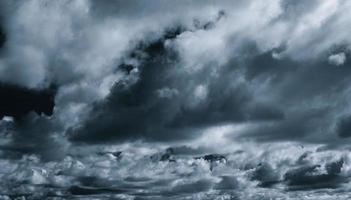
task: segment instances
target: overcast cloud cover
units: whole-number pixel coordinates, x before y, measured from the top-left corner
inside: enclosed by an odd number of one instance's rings
[[[22,197],[28,199],[272,199],[349,199],[351,166],[350,150],[351,124],[351,65],[350,58],[351,2],[346,0],[267,0],[203,1],[73,0],[2,0],[0,4],[0,115],[0,199],[14,199]]]

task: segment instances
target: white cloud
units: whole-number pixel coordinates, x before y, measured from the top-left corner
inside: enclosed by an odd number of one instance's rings
[[[344,64],[346,60],[346,56],[344,52],[342,52],[340,53],[334,54],[329,56],[328,59],[329,63],[334,65],[339,66]]]

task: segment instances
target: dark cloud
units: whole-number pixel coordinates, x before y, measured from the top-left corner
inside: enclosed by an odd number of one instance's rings
[[[289,170],[284,176],[285,181],[287,181],[289,186],[291,190],[300,189],[305,189],[305,190],[313,188],[332,188],[339,187],[337,186],[345,181],[345,177],[340,176],[341,169],[343,165],[343,160],[338,161],[326,164],[325,168],[327,173],[317,173],[323,168],[319,165],[307,166],[300,167],[296,169]]]
[[[252,80],[256,79],[263,80],[268,80],[274,83],[278,84],[283,81],[290,75],[294,73],[299,67],[299,63],[295,63],[288,58],[284,59],[275,59],[273,56],[274,53],[281,51],[280,49],[275,49],[262,53],[258,51],[257,47],[253,46],[250,51],[249,50],[250,55],[245,62],[246,62],[245,67],[245,75],[248,80]]]
[[[338,122],[337,120],[337,124],[336,131],[339,137],[346,138],[351,136],[351,116],[345,116],[347,117],[342,117]]]
[[[0,1],[0,81],[5,84],[0,85],[0,117],[13,116],[15,121],[1,128],[1,136],[5,138],[1,146],[2,156],[8,158],[20,158],[27,154],[37,154],[47,161],[65,156],[53,153],[58,149],[64,154],[65,145],[77,146],[80,142],[89,148],[96,143],[125,143],[143,140],[153,144],[160,141],[164,143],[201,142],[205,132],[224,125],[234,126],[233,133],[220,135],[215,129],[209,140],[210,144],[230,138],[229,143],[238,139],[252,140],[256,143],[277,141],[286,141],[322,143],[335,147],[344,142],[338,137],[349,137],[349,90],[351,69],[349,47],[348,14],[351,4],[344,1],[294,1],[290,0],[262,2],[258,1],[223,1],[219,2],[207,1],[168,2],[162,1],[145,2],[135,1],[67,1],[30,0],[26,1]],[[255,166],[254,180],[268,186],[276,180],[272,163]],[[207,180],[196,180],[184,186],[202,191],[218,184],[222,187],[236,187],[232,177],[222,176],[220,182],[215,184]],[[181,149],[179,154],[194,154],[204,151],[200,146]],[[52,83],[59,85],[56,91],[49,88]],[[176,187],[179,193],[186,189],[181,185]],[[7,124],[6,117],[0,124]]]
[[[37,114],[32,112],[23,117],[20,121],[15,122],[15,124],[5,130],[10,134],[10,142],[0,147],[0,150],[4,151],[3,157],[12,158],[21,158],[25,154],[35,154],[40,155],[42,159],[47,161],[61,159],[65,154],[65,148],[64,139],[57,137],[56,133],[63,130],[59,123],[56,122],[47,117],[37,115]]]
[[[5,84],[0,82],[0,119],[4,116],[10,116],[19,119],[27,114],[31,111],[33,111],[39,114],[52,115],[55,104],[54,100],[56,91],[54,87],[47,89],[42,90],[30,89],[25,88],[14,85]]]
[[[284,119],[277,121],[265,123],[253,123],[247,126],[242,132],[242,137],[251,137],[260,140],[297,140],[304,141],[325,142],[338,141],[334,131],[334,125],[338,119],[339,113],[344,111],[347,101],[344,97],[348,90],[350,70],[350,64],[348,60],[341,66],[337,67],[327,61],[328,53],[333,54],[337,52],[348,52],[341,46],[332,47],[329,51],[314,60],[301,62],[284,57],[282,58],[274,58],[274,54],[277,52],[276,48],[263,53],[259,53],[256,47],[251,45],[249,52],[251,56],[243,57],[242,65],[246,80],[254,84],[263,84],[264,88],[260,94],[265,95],[268,100],[277,109],[284,110]],[[338,132],[340,136],[346,133],[342,127],[347,127],[346,118],[339,123]],[[284,48],[278,51],[284,51]]]
[[[260,163],[254,170],[251,175],[252,180],[256,180],[259,181],[259,186],[262,187],[269,187],[279,182],[279,176],[275,173],[273,168],[271,167],[269,163]]]
[[[5,43],[7,38],[6,33],[3,27],[0,25],[0,49],[3,48],[3,47]]]
[[[256,101],[245,84],[236,82],[235,78],[240,74],[229,65],[219,69],[217,76],[213,76],[207,68],[195,73],[189,73],[181,67],[177,53],[165,46],[165,41],[170,42],[170,39],[161,39],[142,47],[135,53],[131,53],[134,57],[141,54],[146,56],[139,67],[130,70],[128,77],[139,76],[134,84],[127,80],[116,83],[107,99],[93,108],[90,119],[80,127],[72,129],[70,133],[72,141],[101,142],[130,139],[167,140],[182,139],[196,137],[196,131],[209,126],[234,122],[279,120],[284,118],[284,113],[278,108],[272,105]]]
[[[158,199],[350,199],[348,184],[351,172],[349,139],[351,135],[350,94],[351,56],[349,35],[351,2],[342,0],[328,1],[309,0],[223,1],[171,1],[157,0],[151,1],[93,0],[87,1],[14,0],[0,2],[0,199],[22,198],[31,199],[57,198]]]
[[[320,127],[324,127],[326,132],[327,130],[326,128],[332,124],[332,122],[329,124],[326,122],[328,110],[322,110],[317,109],[315,110],[308,110],[299,111],[302,113],[295,113],[291,115],[287,115],[285,119],[278,121],[267,123],[258,124],[251,127],[249,126],[248,130],[243,131],[241,136],[245,138],[248,137],[263,141],[278,140],[290,140],[307,141],[306,137],[313,137],[317,141],[320,139],[326,139],[324,138],[320,138],[318,135],[325,134]]]
[[[284,51],[284,49],[274,49],[260,53],[256,46],[249,43],[242,50],[251,53],[242,59],[232,61],[216,70],[216,77],[211,73],[211,69],[205,68],[193,73],[189,73],[181,68],[178,54],[165,46],[165,41],[169,42],[176,37],[158,40],[138,49],[138,54],[132,53],[134,57],[141,55],[147,55],[143,60],[141,66],[130,68],[130,77],[138,76],[136,82],[131,83],[127,81],[115,84],[107,100],[95,106],[92,112],[92,117],[82,126],[71,130],[72,141],[101,142],[138,139],[155,140],[169,140],[193,138],[204,128],[216,125],[232,123],[251,123],[247,130],[242,131],[242,137],[251,137],[257,140],[301,140],[318,142],[337,139],[331,129],[335,122],[335,115],[342,107],[343,98],[339,98],[347,90],[349,70],[349,63],[345,62],[343,66],[337,68],[322,58],[308,62],[295,61],[288,58],[274,58],[274,53]],[[264,89],[258,92],[255,88],[251,90],[252,85],[261,83],[265,85]],[[236,81],[241,77],[245,77],[244,81]],[[265,101],[258,95],[264,95]]]

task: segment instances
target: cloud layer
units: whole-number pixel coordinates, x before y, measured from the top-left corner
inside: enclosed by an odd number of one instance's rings
[[[139,142],[147,146],[190,144],[207,150],[208,144],[215,143],[218,147],[210,145],[212,152],[219,151],[221,145],[228,145],[232,142],[251,142],[258,145],[279,142],[294,142],[301,145],[310,144],[325,145],[337,153],[339,147],[347,144],[351,135],[350,94],[350,79],[351,71],[349,30],[351,26],[349,13],[351,2],[342,0],[326,1],[259,0],[255,1],[183,1],[167,2],[159,0],[150,2],[130,1],[84,0],[67,1],[31,0],[25,1],[0,1],[0,117],[5,116],[0,122],[0,154],[4,162],[19,162],[31,155],[40,158],[38,163],[65,159],[80,147],[85,157],[98,145],[131,145]],[[301,178],[313,182],[320,180],[336,185],[345,179],[335,175],[344,171],[340,167],[341,160],[335,160],[334,164],[311,164],[286,173],[272,173],[278,166],[271,166],[275,161],[261,164],[252,171],[252,181],[257,181],[263,186],[282,181],[288,186],[302,186]],[[194,180],[190,183],[174,183],[174,190],[167,193],[182,192],[193,187],[202,191],[211,188],[237,187],[237,181],[223,173],[220,177],[209,177],[205,180]],[[71,188],[75,192],[90,192],[80,188]],[[74,161],[79,157],[71,156]],[[110,192],[104,188],[101,192]]]

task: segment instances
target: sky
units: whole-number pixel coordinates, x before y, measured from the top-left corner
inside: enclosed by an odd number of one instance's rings
[[[349,31],[351,27],[350,14],[351,2],[344,0],[284,0],[184,1],[64,0],[59,1],[39,0],[5,0],[0,2],[0,139],[0,176],[4,181],[0,186],[4,200],[16,193],[27,194],[26,198],[43,198],[52,193],[63,199],[77,195],[93,194],[102,199],[107,195],[120,195],[106,198],[126,199],[131,198],[210,199],[218,198],[257,199],[267,198],[300,199],[317,198],[316,189],[335,189],[324,198],[347,199],[345,182],[349,181],[351,159],[348,154],[351,131],[350,77],[351,72]],[[159,188],[164,180],[171,181],[170,189]],[[63,190],[49,190],[40,186],[47,184]],[[155,178],[155,170],[162,172],[161,179]],[[105,175],[97,173],[101,169],[107,170]],[[230,193],[242,187],[242,193]],[[31,196],[34,190],[43,196]],[[154,168],[141,168],[147,163]],[[143,192],[136,192],[137,185]],[[211,160],[203,155],[212,155]],[[137,175],[130,177],[134,170]],[[278,152],[288,152],[284,156]]]

